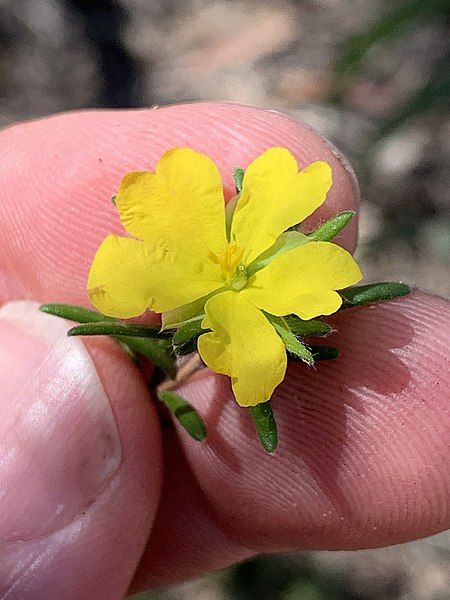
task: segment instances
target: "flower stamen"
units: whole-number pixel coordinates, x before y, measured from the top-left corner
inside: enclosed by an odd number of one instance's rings
[[[247,279],[244,266],[240,264],[244,253],[244,248],[238,246],[236,242],[232,240],[222,254],[218,255],[210,250],[207,251],[207,258],[220,267],[224,281],[231,287],[238,290],[245,286]]]

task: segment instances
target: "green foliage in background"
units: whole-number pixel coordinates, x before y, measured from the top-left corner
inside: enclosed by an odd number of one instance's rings
[[[335,62],[334,72],[335,78],[332,88],[333,94],[330,101],[336,104],[342,104],[344,95],[352,79],[352,74],[364,71],[366,57],[371,49],[382,44],[388,45],[409,31],[421,24],[431,21],[437,21],[447,23],[450,16],[450,2],[446,0],[412,0],[404,2],[390,10],[381,18],[365,30],[349,38],[344,42]],[[380,121],[377,133],[370,143],[389,135],[403,125],[409,119],[432,110],[439,110],[447,108],[450,95],[450,52],[446,52],[436,63],[430,73],[429,79],[421,85],[407,102],[394,113],[387,118]]]

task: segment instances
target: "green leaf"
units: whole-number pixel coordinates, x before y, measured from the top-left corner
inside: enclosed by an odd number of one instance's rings
[[[312,345],[310,348],[315,361],[321,361],[330,360],[338,358],[339,354],[339,350],[338,348],[322,345]]]
[[[305,345],[297,339],[290,329],[284,318],[271,315],[267,313],[264,313],[268,320],[274,327],[276,331],[281,338],[288,352],[310,365],[314,365],[314,357]]]
[[[360,33],[346,39],[335,65],[336,75],[341,76],[350,71],[361,69],[364,57],[373,46],[382,42],[386,45],[391,38],[398,39],[404,31],[420,19],[442,17],[448,16],[448,0],[407,0],[382,15],[378,20],[372,21],[368,27]]]
[[[207,331],[201,327],[204,316],[202,316],[187,322],[180,326],[173,336],[172,341],[175,353],[178,355],[184,355],[193,352],[197,349],[196,343],[199,336]]]
[[[339,292],[344,301],[341,309],[348,308],[354,306],[389,300],[409,294],[411,290],[409,286],[405,284],[397,282],[381,282],[348,288]]]
[[[158,391],[157,395],[160,400],[170,411],[189,434],[195,439],[202,442],[206,437],[207,433],[205,424],[196,410],[185,400],[177,394],[171,391]]]
[[[176,371],[174,359],[172,355],[172,348],[171,341],[166,339],[157,340],[149,338],[118,335],[113,335],[114,338],[122,343],[127,345],[129,349],[145,356],[151,360],[170,377],[174,376]],[[76,306],[61,304],[47,304],[41,306],[40,310],[46,313],[77,322],[85,323],[91,326],[96,323],[102,323],[103,326],[107,323],[122,325],[122,322],[110,317],[106,317],[100,313]]]
[[[124,343],[132,350],[148,358],[158,367],[166,373],[169,377],[173,378],[176,373],[175,361],[172,352],[172,345],[170,340],[157,340],[150,338],[145,338],[125,336],[118,335],[120,336],[112,336],[116,339]]]
[[[293,334],[297,336],[323,336],[331,333],[332,327],[327,323],[323,321],[313,319],[305,321],[294,315],[290,315],[283,318]]]
[[[39,307],[42,312],[77,322],[84,323],[103,322],[107,321],[116,322],[117,320],[113,318],[105,316],[98,312],[77,306],[64,304],[44,304]]]
[[[277,428],[270,401],[259,404],[250,408],[251,415],[256,433],[263,447],[268,453],[273,454],[275,451],[278,444],[278,439]]]
[[[297,231],[287,231],[279,236],[275,243],[267,250],[263,253],[252,263],[251,263],[247,269],[247,276],[249,279],[252,275],[266,266],[276,257],[286,252],[311,241],[309,237]]]
[[[334,239],[346,226],[355,215],[355,211],[346,211],[337,215],[336,215],[324,223],[315,230],[307,235],[310,241],[330,241]]]
[[[113,204],[115,205],[116,203],[117,195],[112,195],[110,199]]]
[[[141,337],[145,338],[147,337],[159,339],[167,339],[170,334],[161,331],[159,327],[144,325],[131,324],[118,321],[99,321],[101,322],[87,323],[74,327],[68,331],[67,335],[69,336],[90,335],[88,336],[104,335]]]
[[[383,121],[376,136],[374,136],[372,143],[391,134],[399,128],[409,119],[430,111],[445,111],[448,105],[448,99],[450,95],[450,51],[447,51],[436,63],[432,69],[429,79],[420,87],[416,91],[402,106]]]
[[[243,180],[245,172],[244,168],[239,167],[235,167],[233,171],[233,178],[235,185],[237,193],[240,193],[242,189]]]

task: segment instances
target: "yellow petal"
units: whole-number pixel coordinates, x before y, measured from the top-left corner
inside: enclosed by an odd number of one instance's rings
[[[109,235],[100,246],[94,258],[88,278],[88,292],[92,304],[105,315],[121,318],[130,318],[140,315],[147,309],[162,312],[193,301],[221,287],[220,273],[213,265],[209,266],[208,262],[184,254],[180,256],[160,248],[155,248],[143,242],[129,238]]]
[[[270,148],[253,162],[245,171],[242,192],[233,216],[231,237],[236,240],[237,244],[245,248],[244,262],[248,265],[263,252],[273,245],[280,234],[290,227],[299,223],[316,210],[324,201],[332,182],[330,166],[324,162],[314,162],[299,173],[295,157],[285,148]]]
[[[362,274],[356,262],[348,252],[336,244],[325,242],[311,242],[287,252],[277,257],[268,265],[250,278],[246,288],[240,292],[256,306],[276,316],[282,316],[293,313],[304,319],[310,319],[319,315],[327,315],[337,311],[342,302],[340,295],[334,291],[350,286],[361,280]]]
[[[208,250],[218,253],[222,252],[227,245],[225,222],[225,208],[222,184],[218,169],[211,159],[188,148],[175,148],[165,153],[157,164],[155,173],[147,172],[135,172],[125,175],[116,198],[116,204],[124,227],[131,235],[144,240],[155,246],[160,246],[177,253],[185,252],[193,256],[205,257]]]
[[[198,350],[203,360],[211,370],[231,376],[233,392],[238,403],[242,406],[253,406],[269,400],[275,388],[284,378],[287,361],[285,347],[275,330],[262,313],[243,297],[240,292],[227,291],[213,296],[206,304],[206,316],[202,324],[203,328],[209,328],[214,331],[201,335],[198,341]]]

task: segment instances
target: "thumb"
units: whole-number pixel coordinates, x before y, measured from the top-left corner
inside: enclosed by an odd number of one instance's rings
[[[153,521],[159,496],[161,451],[157,421],[147,399],[145,387],[138,374],[120,352],[106,340],[87,348],[81,341],[66,338],[67,324],[38,311],[37,304],[30,302],[13,302],[0,307],[0,595],[2,599],[60,598],[82,598],[111,599],[123,597],[143,549]]]

